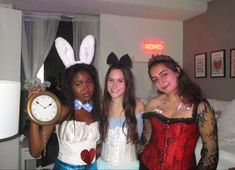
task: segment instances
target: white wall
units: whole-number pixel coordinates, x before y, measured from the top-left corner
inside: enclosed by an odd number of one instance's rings
[[[11,9],[7,8],[2,8],[0,7],[0,58],[0,80],[9,80],[16,81],[20,82],[20,78],[21,46],[21,15],[22,17],[21,11]]]
[[[19,162],[19,138],[14,138],[14,139],[3,142],[0,142],[0,169],[5,169],[14,170],[18,169]]]
[[[20,82],[20,76],[21,46],[21,11],[14,10],[7,8],[0,8],[0,80],[7,80]],[[6,141],[0,141],[0,169],[18,169],[18,165],[19,155],[18,157],[19,149],[19,142],[18,138],[17,138]],[[4,119],[3,112],[0,112],[1,119]],[[4,99],[0,101],[5,101],[4,96],[5,95],[1,94]],[[20,96],[15,95],[16,100]],[[0,106],[4,103],[0,103]],[[15,123],[14,121],[9,123]]]
[[[106,59],[110,52],[114,52],[119,58],[127,53],[131,56],[134,62],[133,71],[136,81],[136,92],[137,96],[145,99],[149,98],[152,94],[152,86],[147,73],[147,64],[148,58],[152,54],[145,54],[141,49],[141,42],[146,39],[159,40],[164,41],[165,49],[164,53],[173,57],[182,65],[183,49],[183,23],[178,21],[174,21],[158,20],[142,18],[128,17],[103,14],[100,17],[100,59],[98,65],[99,74],[101,79],[101,87],[103,87],[104,79],[106,71],[108,67],[106,63]]]

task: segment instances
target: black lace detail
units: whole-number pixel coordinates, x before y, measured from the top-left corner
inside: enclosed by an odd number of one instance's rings
[[[137,143],[136,147],[137,153],[138,158],[140,158],[140,156],[143,151],[145,147],[149,142],[151,137],[152,132],[152,128],[150,119],[144,119],[143,122],[143,130],[141,138]]]
[[[200,170],[214,170],[217,168],[218,160],[218,141],[217,126],[215,117],[213,109],[206,100],[198,106],[197,117],[198,126],[201,136],[203,143],[203,147],[201,151],[201,158],[199,161],[197,169]]]
[[[155,117],[159,120],[167,124],[180,123],[178,122],[189,123],[195,123],[196,119],[196,117],[186,118],[169,118],[165,116],[154,111],[153,112],[149,112],[143,113],[142,118],[145,119],[150,119],[151,117]]]

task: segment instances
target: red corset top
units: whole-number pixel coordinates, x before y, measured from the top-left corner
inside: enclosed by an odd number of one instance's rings
[[[195,147],[199,136],[199,132],[195,118],[168,118],[160,114],[156,113],[150,113],[151,118],[152,132],[151,138],[149,143],[145,148],[141,156],[143,162],[149,169],[154,170],[192,170],[196,168],[196,161],[194,153]]]

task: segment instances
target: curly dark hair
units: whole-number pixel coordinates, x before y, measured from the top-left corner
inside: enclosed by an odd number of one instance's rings
[[[154,66],[158,64],[162,64],[174,72],[179,74],[178,79],[177,77],[178,90],[178,94],[181,98],[183,103],[186,103],[191,105],[193,103],[197,103],[204,99],[205,97],[200,87],[196,83],[192,82],[188,75],[186,73],[179,65],[176,61],[169,56],[163,54],[157,55],[153,55],[152,56],[148,63],[148,73],[150,77],[150,69]],[[161,91],[158,92],[162,93]]]
[[[128,128],[126,136],[127,136],[127,142],[130,142],[135,143],[137,140],[137,121],[135,115],[136,102],[135,93],[134,77],[130,69],[127,67],[123,65],[119,64],[115,64],[110,66],[106,74],[105,81],[105,86],[103,96],[103,109],[101,118],[101,132],[102,140],[106,140],[107,134],[109,123],[108,125],[109,110],[111,103],[111,97],[108,91],[107,86],[108,79],[109,75],[112,70],[116,69],[120,70],[123,74],[126,87],[122,105],[124,110],[125,116],[125,121],[122,127],[123,129],[125,125],[126,124]]]
[[[83,71],[87,71],[91,77],[93,81],[94,85],[94,91],[91,99],[93,102],[93,108],[91,112],[94,119],[94,120],[98,120],[101,111],[100,104],[100,87],[98,78],[98,74],[96,68],[92,65],[85,64],[81,63],[83,64],[76,64],[66,69],[64,74],[63,77],[63,86],[62,86],[66,99],[69,109],[68,120],[74,119],[74,97],[72,92],[71,85],[74,75],[79,72]]]

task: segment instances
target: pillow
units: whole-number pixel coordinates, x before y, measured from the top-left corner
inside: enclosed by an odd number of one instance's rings
[[[215,112],[215,117],[217,121],[217,126],[219,129],[220,123],[220,122],[222,115],[222,111],[218,110],[216,111]]]
[[[230,101],[226,101],[214,99],[208,99],[208,101],[215,111],[215,112],[218,111],[222,111],[226,106],[229,102]]]
[[[235,99],[233,100],[227,104],[223,110],[222,111],[222,115],[220,121],[219,131],[221,131],[226,134],[228,135],[235,136]]]

